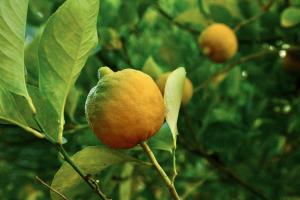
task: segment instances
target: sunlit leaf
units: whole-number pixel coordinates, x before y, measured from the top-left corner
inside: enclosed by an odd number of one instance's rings
[[[23,116],[23,115],[25,111],[24,107],[28,105],[22,97],[21,102],[16,99],[20,96],[15,96],[7,90],[0,85],[0,123],[4,123],[3,122],[16,125],[22,128],[28,132],[30,132],[39,137],[43,136],[29,126],[26,120]],[[32,113],[30,109],[29,112],[31,116],[33,114]],[[20,103],[24,102],[23,107]]]
[[[26,17],[28,4],[28,0],[1,0],[0,3],[0,75],[0,85],[6,89],[11,92],[25,97],[29,104],[33,112],[35,112],[34,106],[26,88],[25,77],[24,54],[24,48],[25,44],[24,41],[25,37]]]
[[[209,21],[200,13],[199,9],[195,8],[191,8],[191,9],[185,11],[176,16],[177,17],[173,20],[175,21],[184,24],[190,24],[198,26],[203,26],[203,27],[207,26]]]
[[[59,123],[59,132],[57,134],[58,141],[61,142],[64,122],[64,114],[63,116],[67,96],[77,78],[91,51],[97,45],[97,37],[96,24],[99,6],[99,0],[68,0],[57,10],[55,14],[51,16],[41,37],[39,51],[39,85],[41,94],[47,98],[55,111],[56,115],[56,119]]]
[[[115,164],[127,162],[142,163],[142,162],[134,158],[120,152],[108,148],[93,146],[89,146],[91,147],[87,147],[73,155],[71,158],[76,165],[85,173],[93,176],[100,173],[104,169],[110,166]],[[57,172],[54,177],[51,186],[69,198],[76,199],[76,196],[86,191],[90,191],[90,189],[84,181],[74,170],[69,164],[65,162]],[[60,199],[62,198],[55,193],[51,191],[51,199],[56,200]],[[101,178],[100,181],[101,184]]]
[[[208,3],[206,0],[198,0],[197,3],[198,1],[198,6],[201,13],[206,16],[206,17],[210,15],[210,11]]]
[[[124,179],[120,184],[119,189],[119,199],[122,200],[130,200],[131,198],[132,186],[132,175],[134,168],[134,166],[130,163],[126,163],[124,166],[123,170],[121,174],[121,178]]]
[[[160,74],[162,74],[162,70],[157,64],[154,60],[152,56],[148,57],[148,58],[144,64],[143,69],[142,67],[142,71],[149,75],[150,76],[155,80],[157,79]]]
[[[186,72],[184,68],[180,67],[172,72],[169,76],[166,83],[164,95],[164,99],[166,106],[167,111],[166,120],[169,126],[173,136],[173,145],[176,149],[176,142],[178,133],[177,124],[178,116],[181,103],[182,95]]]
[[[286,28],[289,28],[294,26],[300,23],[300,8],[294,7],[289,7],[282,12],[281,17],[281,25]]]

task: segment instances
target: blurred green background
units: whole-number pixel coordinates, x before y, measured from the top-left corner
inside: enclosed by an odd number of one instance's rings
[[[198,200],[266,199],[299,200],[300,196],[300,92],[300,77],[298,71],[290,72],[283,69],[286,50],[276,51],[288,47],[300,47],[300,26],[296,23],[292,26],[285,26],[282,22],[284,12],[291,8],[296,9],[295,13],[287,14],[287,20],[296,21],[300,11],[300,1],[295,0],[160,0],[101,0],[98,24],[99,44],[94,53],[88,60],[75,86],[69,95],[65,112],[66,117],[65,134],[67,151],[72,154],[86,146],[101,145],[87,125],[84,113],[84,104],[88,92],[97,82],[97,71],[99,66],[109,66],[115,71],[130,67],[141,70],[151,56],[159,68],[166,72],[181,66],[186,68],[187,76],[191,79],[196,90],[190,103],[181,109],[179,117],[179,137],[177,153],[178,175],[176,185],[180,194],[186,195],[185,199]],[[0,124],[0,200],[25,200],[50,199],[48,189],[35,180],[36,175],[50,184],[55,173],[63,163],[54,147],[11,125]],[[171,199],[155,170],[137,166],[132,169],[127,164],[108,168],[100,173],[101,187],[110,198],[123,200],[132,199],[140,200],[147,199]],[[214,22],[222,22],[233,28],[250,18],[261,13],[261,16],[241,27],[237,32],[239,47],[237,55],[227,63],[215,64],[202,54],[197,44],[197,37],[205,27]],[[37,85],[37,70],[35,53],[39,34],[48,18],[64,1],[60,0],[31,0],[29,5],[26,38],[27,45],[25,58],[28,84]],[[170,172],[172,164],[170,153],[157,150],[155,154],[166,171]],[[245,62],[239,62],[245,57],[272,50],[276,52],[267,53]],[[229,66],[230,70],[223,73],[224,79],[218,82],[216,73]],[[143,152],[130,150],[129,154],[147,160]],[[263,7],[271,3],[270,9],[264,11]],[[80,199],[96,199],[86,195]]]

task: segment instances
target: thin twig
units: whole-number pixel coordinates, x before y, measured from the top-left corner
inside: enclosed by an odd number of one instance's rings
[[[45,134],[43,139],[47,140],[49,142],[56,147],[58,151],[62,154],[63,158],[66,162],[70,164],[70,165],[80,176],[102,200],[109,200],[101,190],[97,182],[89,176],[85,175],[84,174],[80,168],[74,163],[68,154],[65,150],[62,144],[56,141],[50,136],[46,134]],[[42,125],[39,121],[36,115],[34,115],[34,118],[37,124],[42,131],[45,132],[45,131]]]
[[[109,200],[105,195],[100,189],[96,181],[89,176],[83,174],[85,173],[72,161],[70,157],[61,144],[57,144],[57,148],[61,154],[62,154],[64,159],[82,178],[93,190],[102,200]]]
[[[156,157],[155,156],[146,142],[145,142],[140,143],[140,144],[146,153],[157,171],[163,180],[166,185],[168,189],[170,194],[174,200],[180,200],[180,198],[176,190],[174,185],[169,178],[156,159]]]
[[[173,20],[175,19],[170,15],[157,4],[153,4],[155,5],[153,7],[164,17],[170,21],[179,28],[187,31],[196,36],[198,36],[200,33],[201,32],[197,30],[187,26],[186,25],[176,21],[177,20]]]
[[[227,167],[223,162],[216,158],[216,156],[211,154],[207,153],[204,149],[199,143],[195,144],[194,145],[191,141],[187,142],[182,137],[179,141],[185,148],[187,150],[194,154],[202,157],[205,159],[213,166],[221,172],[225,174],[226,176],[240,185],[256,196],[264,200],[268,200],[268,198],[255,188],[242,179]],[[184,112],[184,118],[188,128],[191,131],[192,135],[196,135],[195,131],[191,125],[192,124],[187,122],[190,121],[189,116],[187,112]],[[196,141],[195,137],[194,139],[193,137],[193,141]]]
[[[205,158],[209,163],[225,174],[231,179],[238,183],[238,184],[242,186],[253,194],[260,198],[264,200],[268,200],[268,198],[255,188],[243,180],[232,171],[226,166],[222,163],[214,158],[214,157],[210,155],[202,149],[200,147],[194,148],[187,147],[190,151],[191,152],[195,154]]]
[[[236,32],[242,27],[258,19],[262,16],[267,12],[269,11],[269,10],[272,6],[275,1],[276,0],[270,0],[266,5],[262,7],[261,12],[243,21],[237,25],[236,26],[234,29],[235,33]]]
[[[181,197],[182,200],[184,200],[190,195],[199,187],[202,185],[203,185],[204,181],[205,180],[202,180],[198,181],[191,186],[187,188],[187,190]]]
[[[194,93],[198,92],[202,89],[207,87],[211,82],[211,81],[215,79],[220,75],[226,73],[227,73],[236,66],[243,63],[262,57],[269,54],[277,53],[279,51],[273,50],[263,50],[263,51],[245,56],[240,58],[240,59],[233,62],[228,65],[224,68],[214,74],[208,79],[201,84],[195,87],[194,92]]]
[[[76,125],[76,126],[70,129],[64,131],[64,134],[69,134],[79,131],[83,129],[89,128],[89,125],[87,124],[79,124],[81,125]]]
[[[36,180],[40,182],[41,184],[45,186],[53,192],[60,196],[61,197],[63,198],[61,199],[68,200],[68,198],[64,195],[62,194],[54,188],[49,185],[40,178],[37,176],[35,176]]]

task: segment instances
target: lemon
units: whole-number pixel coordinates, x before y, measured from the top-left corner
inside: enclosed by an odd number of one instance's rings
[[[291,50],[287,50],[286,52],[286,56],[283,59],[283,67],[285,71],[290,72],[299,72],[300,70],[300,51]]]
[[[163,123],[165,116],[165,107],[163,98],[157,86],[151,77],[144,73],[137,70],[127,69],[117,72],[112,72],[109,68],[105,67],[99,69],[100,75],[100,79],[96,86],[89,92],[86,102],[85,108],[87,119],[91,128],[96,135],[103,143],[112,148],[131,148],[152,136],[159,130]]]
[[[202,49],[204,54],[208,56],[211,60],[217,63],[221,63],[226,61],[231,58],[236,54],[238,47],[238,41],[235,33],[231,28],[224,24],[219,23],[215,23],[206,28],[201,34],[198,39],[198,43],[199,45]]]
[[[183,92],[182,97],[182,105],[187,105],[190,100],[191,100],[193,93],[193,85],[190,79],[186,78],[184,84]],[[157,84],[159,88],[163,95],[164,93],[165,87],[167,79],[170,74],[170,72],[168,72],[159,76],[159,77],[156,81]]]

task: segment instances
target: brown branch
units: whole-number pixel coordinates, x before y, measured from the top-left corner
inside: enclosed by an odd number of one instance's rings
[[[47,184],[47,183],[37,176],[35,176],[36,180],[38,181],[43,185],[49,189],[53,192],[60,196],[62,199],[67,200],[69,199],[54,188]]]
[[[181,29],[185,30],[189,32],[193,35],[198,36],[200,33],[201,32],[197,30],[187,26],[186,25],[181,23],[174,20],[174,19],[175,18],[170,15],[157,4],[153,4],[155,5],[153,7],[164,17],[171,22],[176,26]]]
[[[196,144],[192,142],[193,141],[196,141],[196,138],[192,138],[192,140],[192,141],[188,141],[184,140],[183,138],[179,138],[179,142],[185,147],[185,149],[196,155],[203,157],[205,159],[213,166],[228,177],[229,178],[239,184],[239,185],[243,187],[253,194],[260,198],[264,200],[268,200],[268,198],[255,188],[249,184],[237,175],[221,161],[220,160],[215,154],[210,154],[206,152],[202,146],[198,143]],[[189,129],[193,136],[197,135],[191,123],[191,121],[187,112],[185,111],[183,114],[186,125],[187,123],[187,128]]]
[[[267,12],[269,11],[272,6],[275,2],[275,0],[270,0],[266,5],[262,6],[261,12],[243,21],[236,25],[236,28],[235,26],[234,31],[237,32],[241,27],[253,22],[254,21],[258,19],[262,16]]]
[[[256,189],[242,179],[232,171],[223,163],[218,159],[217,160],[215,155],[211,155],[204,150],[198,143],[197,146],[193,147],[191,147],[194,145],[188,144],[182,140],[179,140],[180,143],[190,152],[194,154],[202,157],[205,159],[213,166],[228,177],[229,178],[243,187],[249,191],[253,194],[259,197],[264,200],[268,200],[268,198],[264,196],[261,192]]]
[[[206,88],[211,82],[211,81],[215,79],[220,75],[228,72],[232,69],[238,65],[249,61],[252,60],[262,57],[269,54],[277,53],[279,51],[275,50],[263,50],[260,52],[256,53],[245,56],[240,58],[240,59],[233,62],[229,64],[224,68],[214,74],[208,79],[198,86],[195,87],[194,92],[195,93],[201,90],[202,89]]]

